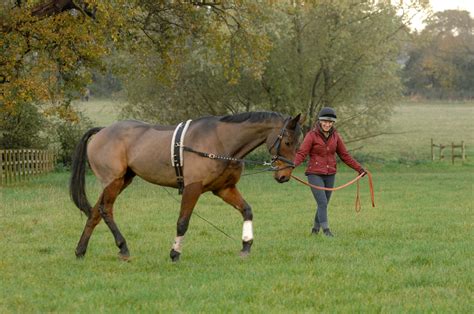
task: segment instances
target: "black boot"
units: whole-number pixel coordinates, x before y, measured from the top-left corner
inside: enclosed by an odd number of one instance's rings
[[[329,228],[325,229],[323,229],[323,232],[325,236],[330,237],[334,237],[334,236],[331,232]]]
[[[311,233],[313,235],[318,235],[320,230],[319,228],[314,228],[313,226]]]

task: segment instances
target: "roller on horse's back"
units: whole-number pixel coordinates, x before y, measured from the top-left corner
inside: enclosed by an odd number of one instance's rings
[[[300,116],[288,117],[272,112],[253,112],[219,117],[211,116],[181,123],[177,126],[166,126],[152,125],[137,121],[126,121],[118,122],[106,128],[95,128],[86,132],[78,144],[74,155],[70,188],[72,200],[87,216],[87,222],[76,249],[76,256],[81,258],[85,255],[90,237],[96,225],[103,219],[111,231],[120,250],[119,257],[125,260],[129,258],[128,246],[113,217],[113,204],[120,193],[138,176],[151,183],[163,186],[178,188],[182,194],[180,212],[177,223],[177,233],[170,254],[172,260],[177,262],[182,251],[182,241],[187,230],[191,214],[201,194],[210,191],[241,212],[244,221],[242,234],[243,246],[241,255],[248,255],[253,242],[252,210],[248,203],[244,200],[236,186],[243,169],[244,157],[260,145],[265,144],[271,156],[275,180],[280,183],[288,181],[294,166],[292,162],[301,137]],[[95,175],[103,186],[103,190],[95,206],[90,205],[85,192],[85,172],[87,160]]]

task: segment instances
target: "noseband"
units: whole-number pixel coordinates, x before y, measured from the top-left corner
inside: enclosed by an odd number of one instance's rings
[[[280,149],[284,134],[285,134],[286,130],[286,128],[291,118],[292,117],[288,117],[285,121],[283,126],[279,133],[274,142],[269,149],[271,155],[271,151],[274,147],[276,150],[276,154],[272,156],[271,161],[271,165],[274,171],[277,171],[282,170],[288,168],[295,168],[295,166],[294,162],[288,159],[281,156],[280,153]],[[282,168],[275,167],[274,164],[277,160],[279,160],[287,164],[288,165]]]

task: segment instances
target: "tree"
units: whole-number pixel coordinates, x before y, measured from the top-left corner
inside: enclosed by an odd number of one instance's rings
[[[230,83],[239,80],[241,66],[255,76],[261,75],[266,54],[264,47],[268,45],[260,35],[251,32],[251,23],[246,12],[260,8],[251,1],[231,1],[220,3],[201,1],[157,1],[145,0],[127,1],[121,0],[105,2],[94,0],[50,0],[45,2],[33,1],[8,1],[2,3],[2,49],[0,57],[1,110],[13,113],[20,102],[51,102],[72,111],[68,104],[91,79],[91,72],[103,66],[103,57],[112,53],[131,61],[120,63],[127,68],[122,68],[123,73],[138,73],[169,85],[177,76],[178,71],[192,54],[204,47],[213,47],[212,55],[198,55],[201,61],[215,64]]]
[[[225,114],[231,112],[251,110],[272,110],[290,114],[301,112],[309,114],[307,128],[311,127],[317,113],[322,106],[334,106],[343,118],[339,125],[343,132],[347,132],[348,141],[369,137],[381,132],[376,130],[390,115],[392,106],[401,94],[401,87],[397,60],[403,37],[407,32],[404,17],[397,14],[398,8],[384,2],[377,4],[362,2],[328,1],[284,1],[271,4],[256,4],[250,9],[245,10],[244,20],[249,21],[246,33],[258,33],[260,41],[269,43],[269,53],[261,75],[254,75],[251,67],[244,65],[235,68],[237,80],[230,79],[219,59],[230,60],[229,55],[220,57],[217,41],[203,41],[195,37],[188,37],[187,45],[194,48],[186,56],[186,62],[181,62],[175,71],[168,71],[177,75],[167,83],[147,77],[141,80],[134,79],[134,86],[129,90],[132,102],[127,113],[137,117],[159,122],[174,122],[204,114]],[[226,51],[233,52],[231,44]],[[145,71],[134,71],[141,74]],[[157,65],[155,69],[163,68]]]
[[[218,4],[202,6],[198,5],[188,6],[169,4],[163,8],[153,1],[145,1],[145,13],[139,21],[139,28],[143,31],[146,49],[135,51],[133,55],[119,56],[119,63],[126,66],[126,79],[124,79],[130,105],[125,108],[125,115],[157,122],[175,122],[184,118],[207,114],[225,114],[239,111],[247,105],[247,111],[255,103],[240,93],[244,88],[249,91],[255,90],[253,82],[262,75],[270,46],[264,27],[265,15],[265,7],[253,1],[228,1]],[[165,42],[162,34],[166,34]]]
[[[397,60],[403,38],[406,33],[406,27],[402,16],[397,15],[397,7],[383,2],[376,4],[364,1],[356,2],[315,1],[311,6],[306,1],[303,5],[283,8],[291,21],[284,28],[287,32],[280,45],[272,51],[271,61],[264,76],[265,86],[273,103],[271,107],[278,107],[282,104],[291,104],[291,110],[299,110],[308,114],[307,128],[312,127],[316,115],[323,106],[335,107],[343,119],[338,124],[339,129],[345,134],[348,142],[369,137],[380,133],[380,127],[390,114],[392,106],[400,96],[401,87],[398,75],[399,67]]]
[[[147,1],[143,0],[131,1],[118,0],[105,2],[94,0],[49,0],[45,1],[3,1],[0,5],[0,29],[2,34],[0,45],[0,133],[8,137],[13,130],[7,120],[20,118],[23,108],[33,105],[42,110],[31,111],[40,116],[48,116],[54,121],[58,118],[69,124],[80,123],[80,118],[70,103],[91,80],[92,74],[104,68],[104,57],[112,53],[131,58],[130,67],[123,71],[129,73],[136,70],[145,75],[149,73],[159,80],[170,82],[177,70],[186,60],[192,51],[205,44],[214,46],[214,62],[220,65],[229,81],[238,79],[235,69],[244,64],[255,72],[260,71],[261,49],[253,53],[243,45],[236,45],[245,36],[248,45],[256,45],[256,36],[247,33],[246,21],[238,16],[242,6],[238,3],[219,5],[203,2]],[[191,43],[189,38],[194,38],[195,42]]]
[[[21,103],[47,103],[49,108],[41,112],[74,122],[80,119],[68,104],[91,79],[91,74],[104,67],[104,58],[113,63],[115,72],[121,74],[130,102],[125,114],[160,122],[173,122],[206,114],[225,114],[234,112],[264,109],[293,114],[297,112],[308,113],[310,128],[320,107],[329,105],[335,107],[345,119],[339,124],[343,131],[351,129],[349,141],[373,135],[373,128],[380,126],[387,117],[400,90],[397,59],[401,37],[406,29],[404,17],[397,13],[398,8],[385,1],[372,2],[362,1],[297,0],[264,2],[247,0],[223,1],[191,1],[117,0],[104,2],[96,0],[49,0],[45,2],[33,1],[7,1],[2,3],[2,38],[0,60],[1,111],[14,115]],[[414,5],[425,2],[413,0]]]
[[[118,11],[110,9],[124,1],[117,1],[110,3],[91,1],[51,0],[46,2],[32,1],[3,1],[0,5],[1,34],[0,47],[0,124],[0,131],[8,138],[13,131],[5,118],[19,119],[24,109],[34,105],[38,109],[30,112],[43,116],[36,119],[41,119],[45,116],[58,116],[70,122],[78,122],[79,117],[70,105],[71,100],[84,85],[91,81],[90,69],[101,67],[102,57],[110,51],[110,43],[117,39],[124,21]],[[41,108],[42,104],[47,104],[46,108]]]
[[[2,2],[2,50],[0,54],[0,82],[2,89],[0,101],[5,111],[11,109],[19,102],[57,101],[67,96],[70,92],[77,89],[90,80],[90,76],[87,69],[99,66],[102,58],[108,51],[107,40],[116,33],[122,20],[117,15],[111,16],[110,12],[106,12],[109,6],[96,4],[97,14],[101,16],[100,21],[86,18],[76,11],[64,12],[76,8],[73,1],[51,1],[42,5],[35,6],[35,2],[13,1]],[[86,12],[84,8],[80,12]]]
[[[443,98],[458,99],[474,97],[474,77],[473,73],[474,67],[474,37],[473,32],[474,22],[467,11],[448,10],[443,12],[438,12],[428,19],[426,27],[420,34],[416,34],[412,45],[408,51],[408,60],[403,72],[404,83],[409,95],[419,95],[429,98]]]

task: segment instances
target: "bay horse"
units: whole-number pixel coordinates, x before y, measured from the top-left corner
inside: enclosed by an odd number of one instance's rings
[[[293,118],[272,112],[253,112],[232,115],[203,117],[192,121],[189,125],[182,144],[190,149],[183,152],[183,172],[184,186],[175,240],[170,252],[170,257],[174,262],[179,260],[182,249],[182,243],[194,208],[201,194],[209,191],[237,209],[243,217],[242,245],[241,256],[249,255],[253,241],[252,210],[249,204],[244,200],[236,186],[244,167],[242,160],[216,159],[211,156],[224,156],[228,158],[241,159],[256,148],[265,143],[272,157],[272,165],[274,169],[274,179],[280,183],[288,181],[294,167],[293,160],[300,140],[301,128],[300,114]],[[130,257],[128,246],[113,217],[113,205],[117,197],[132,181],[136,175],[151,183],[163,186],[178,188],[177,178],[171,159],[172,152],[170,149],[175,126],[167,126],[153,125],[138,121],[127,120],[115,123],[105,128],[98,127],[88,130],[77,144],[73,159],[70,187],[71,198],[77,207],[86,214],[87,220],[75,252],[78,259],[85,255],[89,240],[96,225],[103,219],[113,234],[121,259],[126,260]],[[103,189],[94,207],[90,205],[85,192],[85,173],[87,159],[93,172],[102,185]],[[210,158],[203,157],[199,152],[210,153]]]

